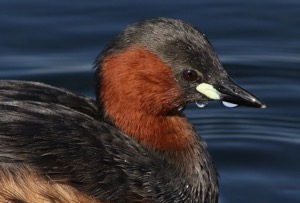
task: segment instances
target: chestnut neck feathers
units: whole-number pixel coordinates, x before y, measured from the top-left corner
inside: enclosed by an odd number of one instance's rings
[[[171,69],[164,64],[158,57],[146,50],[141,48],[129,48],[128,50],[105,58],[102,64],[100,75],[101,79],[101,89],[100,98],[107,115],[119,129],[129,135],[146,145],[161,150],[173,150],[185,148],[191,141],[190,135],[194,133],[192,128],[183,115],[177,109],[181,101],[181,90],[178,86],[173,76]]]

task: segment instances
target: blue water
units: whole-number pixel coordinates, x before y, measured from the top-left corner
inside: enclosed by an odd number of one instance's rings
[[[192,104],[187,107],[186,114],[198,131],[207,141],[209,150],[214,159],[220,174],[220,203],[279,203],[300,202],[300,111],[298,106],[300,99],[300,0],[255,0],[251,1],[229,0],[225,1],[193,0],[153,0],[149,1],[129,0],[119,1],[115,0],[105,1],[92,0],[88,1],[74,1],[66,0],[56,1],[30,0],[24,1],[0,0],[0,79],[16,79],[40,81],[70,89],[89,96],[94,96],[92,66],[95,58],[107,41],[129,24],[147,18],[160,16],[184,19],[199,27],[208,37],[218,53],[220,58],[230,75],[241,85],[263,100],[267,105],[268,109],[256,109],[243,107],[228,109],[215,102],[202,109],[198,109]]]

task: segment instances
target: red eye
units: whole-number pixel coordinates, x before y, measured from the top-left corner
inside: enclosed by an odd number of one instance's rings
[[[197,71],[190,69],[186,69],[188,70],[184,70],[183,73],[183,78],[188,81],[193,82],[193,81],[197,81],[200,77]]]

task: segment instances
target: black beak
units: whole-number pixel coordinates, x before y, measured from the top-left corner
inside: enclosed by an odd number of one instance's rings
[[[251,107],[266,108],[266,105],[253,95],[242,88],[236,84],[233,80],[228,77],[222,80],[221,84],[217,84],[213,85],[221,94],[221,100],[227,102],[239,105],[242,105]]]

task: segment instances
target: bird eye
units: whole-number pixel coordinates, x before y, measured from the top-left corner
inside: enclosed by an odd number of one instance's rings
[[[183,73],[183,78],[186,80],[191,82],[196,81],[200,78],[200,76],[197,71],[190,69],[186,69],[188,70],[184,70]]]

